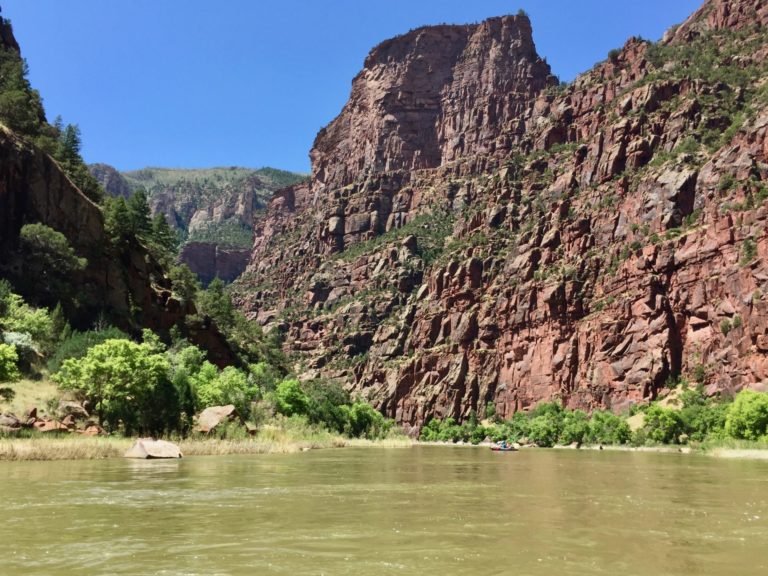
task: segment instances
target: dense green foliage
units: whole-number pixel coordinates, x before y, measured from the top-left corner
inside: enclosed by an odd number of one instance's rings
[[[716,398],[706,398],[700,389],[684,388],[678,399],[665,408],[656,402],[637,410],[644,415],[643,425],[632,433],[625,417],[602,411],[594,411],[590,416],[579,410],[566,410],[558,403],[543,403],[528,413],[518,412],[508,420],[495,420],[484,426],[473,415],[460,425],[452,418],[430,420],[421,432],[421,439],[427,441],[469,442],[478,443],[487,438],[494,441],[529,442],[545,447],[575,443],[649,445],[698,443],[729,439],[761,441],[768,439],[768,394],[747,390],[740,392],[733,402]]]
[[[496,420],[485,425],[479,424],[474,414],[459,426],[451,417],[441,420],[431,420],[422,430],[420,439],[428,441],[462,441],[478,443],[489,437],[492,441],[529,442],[544,447],[549,447],[559,444],[583,443],[608,444],[626,444],[630,439],[630,431],[626,421],[610,412],[596,411],[590,416],[579,410],[572,411],[566,410],[557,402],[541,404],[528,413],[519,412],[507,420]]]
[[[98,415],[99,423],[110,429],[117,429],[121,424],[127,435],[135,432],[156,433],[175,426],[158,415],[158,407],[171,408],[168,395],[169,384],[167,378],[169,367],[166,357],[151,343],[145,342],[141,344],[122,339],[112,339],[90,348],[83,358],[64,360],[60,371],[52,377],[64,389],[76,390],[82,394]]]
[[[20,378],[20,373],[17,366],[18,360],[18,356],[15,347],[8,344],[0,343],[0,382],[11,382]]]
[[[761,393],[749,390],[744,390],[738,394],[733,404],[728,411],[725,422],[725,430],[729,436],[739,439],[757,440],[768,435],[768,394]]]
[[[68,359],[77,359],[85,356],[89,349],[110,339],[128,339],[129,337],[126,333],[114,327],[108,326],[103,328],[99,328],[82,332],[76,331],[63,335],[64,336],[47,363],[48,370],[52,373],[57,372],[61,367],[64,361]]]
[[[178,237],[168,224],[163,214],[158,214],[152,217],[146,194],[143,189],[139,189],[127,200],[122,197],[104,199],[105,229],[108,238],[113,246],[120,250],[125,250],[133,243],[139,242],[144,245],[155,258],[167,268],[171,267],[175,259],[178,247]]]
[[[311,423],[322,425],[331,430],[354,437],[362,437],[373,439],[384,437],[393,426],[393,422],[384,418],[382,414],[365,402],[351,402],[349,396],[337,383],[318,380],[302,383],[294,379],[287,379],[279,384],[273,395],[276,411],[286,416],[306,416]]]
[[[231,299],[230,291],[220,279],[216,278],[210,284],[206,290],[197,291],[195,302],[199,313],[202,317],[213,320],[242,359],[244,363],[249,364],[266,363],[282,374],[287,373],[287,362],[281,350],[282,334],[275,330],[266,335],[257,323],[248,321],[241,311],[235,309]]]
[[[77,292],[72,283],[73,274],[81,271],[87,266],[87,259],[78,256],[63,234],[41,223],[25,224],[20,231],[20,246],[23,271],[20,282],[25,293],[35,295],[39,304],[50,306],[61,300],[69,301],[78,301]]]
[[[310,401],[309,397],[303,389],[299,381],[295,379],[287,379],[280,383],[275,392],[275,406],[277,411],[286,416],[292,416],[298,414],[308,414],[310,406]]]

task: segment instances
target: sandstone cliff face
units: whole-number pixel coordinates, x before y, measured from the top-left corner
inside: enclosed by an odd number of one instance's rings
[[[179,256],[179,260],[188,265],[192,272],[198,275],[202,283],[207,285],[216,277],[228,283],[233,282],[247,267],[250,257],[250,249],[223,246],[213,243],[191,242],[184,245]]]
[[[377,173],[436,167],[466,155],[493,152],[499,147],[506,151],[521,135],[519,120],[535,94],[554,81],[548,65],[536,55],[529,19],[525,16],[508,16],[488,20],[479,25],[425,27],[384,42],[372,50],[361,73],[354,79],[349,102],[339,116],[318,134],[311,153],[313,188],[318,196]]]
[[[311,184],[279,191],[255,226],[256,238],[250,265],[239,284],[239,303],[257,322],[287,332],[286,348],[298,353],[304,377],[335,377],[390,416],[417,428],[432,416],[463,418],[492,404],[502,417],[558,397],[569,407],[622,409],[654,398],[668,381],[682,377],[703,382],[709,394],[761,386],[768,377],[768,238],[768,99],[764,85],[768,72],[767,3],[763,1],[713,0],[655,46],[637,39],[565,88],[557,88],[534,53],[526,19],[495,19],[475,27],[438,27],[414,32],[381,45],[369,57],[343,113],[316,138]],[[422,110],[392,107],[417,93]],[[470,82],[486,87],[465,92],[455,87]],[[408,78],[411,67],[423,61],[427,66]],[[471,67],[462,75],[458,61]],[[412,134],[430,135],[416,142]]]

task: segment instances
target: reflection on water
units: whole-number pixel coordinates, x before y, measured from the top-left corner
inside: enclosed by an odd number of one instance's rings
[[[768,574],[768,462],[725,461],[690,455],[535,450],[497,454],[481,448],[418,447],[410,449],[345,449],[286,455],[188,458],[170,461],[111,460],[98,462],[0,463],[0,504],[4,513],[0,528],[0,574],[146,574],[177,575],[303,574],[354,575],[405,574],[532,574],[723,575]]]

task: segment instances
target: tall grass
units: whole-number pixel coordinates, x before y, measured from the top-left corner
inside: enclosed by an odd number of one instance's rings
[[[411,446],[413,441],[403,436],[392,435],[382,440],[350,439],[309,424],[304,417],[279,418],[262,427],[255,436],[250,436],[240,427],[226,427],[221,437],[196,436],[185,438],[168,438],[177,443],[185,456],[229,455],[234,454],[272,454],[295,453],[315,449],[352,446],[356,447],[371,446],[389,448]],[[106,437],[64,436],[50,437],[29,433],[20,438],[0,437],[0,461],[29,460],[87,460],[122,457],[136,439],[117,437]]]

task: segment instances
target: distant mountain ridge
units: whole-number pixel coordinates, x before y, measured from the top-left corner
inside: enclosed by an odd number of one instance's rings
[[[306,175],[270,168],[253,169],[238,167],[220,167],[196,169],[183,169],[151,167],[133,171],[121,172],[107,164],[91,164],[89,170],[109,195],[127,197],[135,190],[142,187],[146,190],[152,212],[165,214],[168,223],[178,230],[183,241],[182,258],[206,283],[218,276],[227,281],[233,281],[245,268],[253,238],[253,221],[255,213],[264,208],[268,200],[276,190],[303,181]]]

